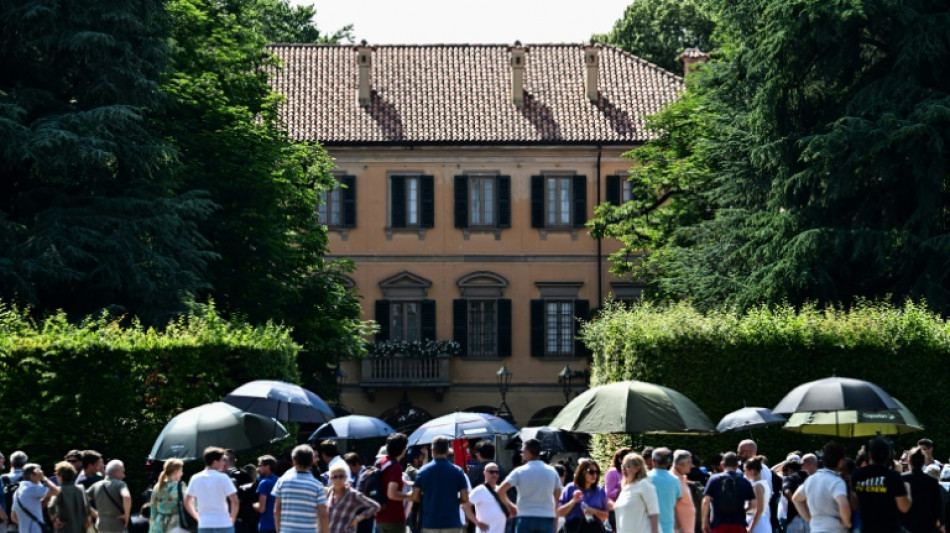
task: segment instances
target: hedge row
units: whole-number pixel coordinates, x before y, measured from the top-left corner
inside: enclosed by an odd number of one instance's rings
[[[921,304],[907,303],[902,307],[864,302],[847,312],[831,309],[779,307],[754,309],[744,314],[725,311],[702,314],[686,303],[665,306],[646,304],[626,308],[618,304],[608,305],[599,317],[584,326],[581,336],[593,353],[591,385],[635,379],[671,387],[693,400],[716,424],[727,413],[745,406],[774,407],[787,392],[802,383],[835,375],[872,381],[903,402],[925,426],[927,431],[893,438],[898,449],[905,449],[925,435],[934,440],[938,457],[945,461],[950,455],[950,394],[946,393],[950,384],[950,324]],[[714,452],[734,450],[739,440],[752,436],[759,444],[759,451],[779,462],[789,450],[817,450],[829,437],[808,437],[783,430],[779,427],[705,437],[637,436],[633,446],[662,445],[692,449],[703,461]],[[594,439],[597,456],[609,455],[619,445],[632,439],[602,438]],[[853,455],[864,440],[843,440]]]
[[[133,320],[128,326],[107,318],[90,318],[79,324],[70,323],[62,313],[34,323],[23,311],[0,304],[0,445],[7,458],[13,450],[21,449],[51,472],[53,466],[70,448],[97,449],[107,458],[124,459],[132,490],[144,489],[145,475],[141,467],[156,437],[168,420],[185,409],[222,398],[226,393],[242,383],[256,379],[277,379],[295,382],[299,377],[296,362],[299,346],[293,342],[287,329],[271,324],[256,326],[226,322],[211,307],[201,314],[183,317],[161,330],[143,328]]]

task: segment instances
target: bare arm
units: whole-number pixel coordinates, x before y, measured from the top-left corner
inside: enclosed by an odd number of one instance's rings
[[[318,519],[319,521],[319,532],[325,532],[329,531],[328,516],[328,512],[326,504],[317,506]]]
[[[186,495],[185,498],[184,505],[185,509],[188,513],[196,522],[199,520],[197,511],[194,506],[195,502],[195,497],[192,495]]]
[[[574,492],[571,499],[564,504],[557,507],[557,516],[563,517],[568,515],[573,509],[581,500],[583,498],[583,494],[579,490]]]
[[[513,486],[507,481],[500,486],[496,489],[496,493],[499,497],[502,502],[509,510],[513,516],[517,514],[517,507],[508,500],[507,494],[508,490]],[[558,492],[554,500],[557,501],[559,494]]]
[[[124,513],[124,520],[126,525],[128,527],[131,516],[132,500],[128,490],[124,490],[122,494],[123,505]]]
[[[474,511],[474,506],[470,501],[462,505],[465,515],[469,521],[476,525],[479,530],[483,531],[487,531],[490,526],[486,523],[478,521],[476,515]]]
[[[810,522],[811,518],[810,512],[807,504],[807,500],[803,485],[797,489],[793,495],[792,500],[799,514],[806,522]]]
[[[911,488],[909,483],[905,482],[904,484],[907,495],[903,496],[899,496],[895,497],[897,506],[901,513],[906,513],[910,510],[912,503],[912,499]]]
[[[257,502],[253,503],[252,507],[257,513],[262,513],[266,510],[267,496],[266,494],[260,494]]]
[[[702,530],[704,533],[708,533],[711,531],[710,514],[710,505],[711,497],[707,495],[703,497],[701,506],[702,526]]]
[[[230,518],[232,524],[236,523],[236,520],[239,509],[239,504],[236,492],[227,496],[230,504]]]
[[[274,516],[275,524],[275,530],[279,532],[281,528],[281,522],[280,518],[281,514],[281,499],[277,498],[275,502]]]
[[[459,491],[459,503],[461,504],[465,504],[469,502],[468,494],[468,490],[463,490]]]
[[[851,530],[851,508],[847,496],[841,495],[835,497],[835,500],[838,504],[840,516],[840,521],[843,527],[847,530]]]
[[[649,515],[649,519],[651,524],[651,533],[659,533],[658,514],[652,514],[654,515]]]
[[[763,509],[765,504],[764,489],[761,485],[755,484],[754,486],[755,498],[749,502],[754,510],[754,512],[752,520],[748,527],[748,531],[752,531],[760,520],[763,513]]]
[[[410,500],[410,495],[404,493],[399,490],[398,482],[389,482],[387,486],[387,498],[391,500],[398,501],[403,501]]]
[[[413,487],[413,488],[410,494],[409,500],[414,503],[418,503],[422,501],[422,490],[418,487]]]

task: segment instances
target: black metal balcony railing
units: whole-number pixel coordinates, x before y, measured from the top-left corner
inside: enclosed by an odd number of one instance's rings
[[[450,364],[450,356],[445,355],[433,357],[366,357],[361,362],[361,373],[360,382],[361,386],[382,388],[389,387],[445,387],[451,383]]]

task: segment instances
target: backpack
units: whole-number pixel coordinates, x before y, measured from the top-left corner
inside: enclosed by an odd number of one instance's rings
[[[378,503],[383,507],[388,503],[387,488],[384,482],[384,471],[393,463],[390,461],[381,460],[371,467],[367,467],[366,472],[363,473],[358,483],[358,490]]]
[[[0,476],[0,485],[2,485],[2,494],[6,511],[9,516],[13,507],[13,502],[14,496],[20,485],[20,482],[11,482],[11,479],[9,475]]]
[[[739,480],[739,476],[735,476],[727,474],[723,475],[718,507],[722,513],[732,514],[741,513],[743,510],[743,502],[740,495]]]

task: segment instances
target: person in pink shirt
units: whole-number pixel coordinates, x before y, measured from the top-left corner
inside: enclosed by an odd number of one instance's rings
[[[605,487],[607,498],[611,501],[616,501],[621,489],[621,484],[623,479],[622,466],[623,458],[633,451],[627,447],[623,447],[616,451],[612,459],[610,467],[605,475]],[[611,511],[609,515],[609,521],[613,531],[617,531],[616,527],[615,514]]]
[[[692,453],[686,450],[679,449],[674,452],[673,459],[673,473],[680,479],[682,495],[676,502],[675,507],[675,531],[682,533],[694,533],[696,530],[696,507],[692,498],[692,494],[686,476],[690,471],[692,467]]]

